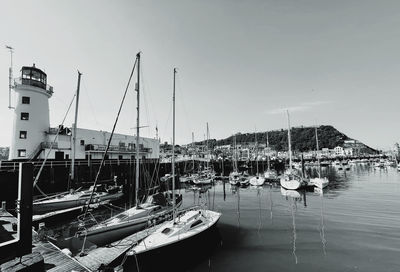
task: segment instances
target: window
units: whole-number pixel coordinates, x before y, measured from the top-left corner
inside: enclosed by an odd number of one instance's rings
[[[120,154],[118,157],[119,160],[122,160],[123,158],[122,154],[121,156]]]
[[[18,149],[18,157],[26,157],[26,150],[24,149]]]
[[[30,104],[30,97],[23,96],[22,99],[22,104]]]
[[[29,113],[23,112],[21,112],[21,120],[29,120]]]
[[[85,141],[84,140],[80,140],[80,145],[84,146],[85,145]]]
[[[27,137],[27,131],[20,131],[20,135],[19,138],[22,139],[26,139]]]

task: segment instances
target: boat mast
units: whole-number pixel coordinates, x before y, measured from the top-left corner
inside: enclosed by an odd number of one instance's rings
[[[77,127],[78,115],[79,103],[80,83],[82,72],[81,74],[78,70],[78,79],[76,95],[75,114],[72,135],[72,153],[70,175],[70,181],[68,184],[68,191],[74,182],[75,173],[74,168],[75,164],[76,148],[76,143]]]
[[[175,146],[174,148],[175,144],[175,79],[177,71],[176,68],[174,68],[173,73],[173,130],[172,149],[172,184],[173,204],[173,222],[175,222],[176,215],[175,210],[176,201],[175,198]]]
[[[258,148],[257,137],[257,133],[255,130],[255,141],[256,155],[256,159],[255,157],[256,161],[256,167],[257,175],[259,174],[258,161]]]
[[[321,172],[320,159],[318,155],[319,148],[318,135],[317,131],[317,127],[315,127],[316,143],[317,155],[316,153],[318,164],[318,171],[319,169],[318,174],[319,178],[321,178]]]
[[[292,158],[291,141],[291,137],[290,126],[290,122],[289,111],[287,110],[288,126],[288,140],[289,162],[289,169],[292,170]]]
[[[209,167],[209,161],[210,157],[209,146],[209,131],[208,122],[206,123],[207,127],[207,132],[206,145],[208,157],[207,160],[207,170]]]
[[[237,154],[236,139],[236,135],[234,135],[234,159],[233,164],[234,172],[238,172],[237,165]]]
[[[139,204],[138,198],[139,182],[139,172],[140,170],[139,165],[140,161],[139,154],[139,129],[140,129],[139,125],[140,109],[139,111],[140,101],[140,72],[140,51],[137,55],[137,83],[136,87],[137,97],[137,110],[136,131],[136,168],[135,191],[135,204],[137,208]]]
[[[266,132],[267,140],[267,153],[268,151],[267,158],[267,167],[268,171],[270,170],[270,166],[269,153],[269,144],[268,131]]]
[[[194,132],[192,132],[192,153],[193,151],[192,156],[192,160],[193,168],[192,173],[194,173],[195,166],[194,157],[194,149],[195,151],[194,146],[195,146],[194,141]]]

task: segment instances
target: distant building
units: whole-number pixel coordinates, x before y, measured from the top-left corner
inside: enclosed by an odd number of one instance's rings
[[[338,146],[334,148],[334,154],[337,156],[342,156],[344,155],[344,151],[343,147],[339,146]]]

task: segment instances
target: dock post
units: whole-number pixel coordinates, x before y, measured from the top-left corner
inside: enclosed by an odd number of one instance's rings
[[[18,222],[19,244],[17,251],[17,256],[21,256],[32,253],[32,205],[33,173],[33,163],[19,163],[19,197]]]

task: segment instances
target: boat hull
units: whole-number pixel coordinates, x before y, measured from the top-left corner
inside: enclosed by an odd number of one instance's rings
[[[83,206],[87,204],[89,200],[89,196],[88,198],[83,198],[70,200],[53,202],[33,203],[33,214],[42,214],[54,211],[68,209],[76,207]],[[121,192],[114,194],[110,194],[93,198],[91,202],[91,204],[100,203],[100,202],[109,201],[113,201],[117,200],[123,196],[123,192]]]
[[[136,260],[137,258],[137,263],[141,272],[146,271],[160,271],[165,270],[165,264],[178,257],[179,262],[174,262],[174,266],[173,270],[178,271],[183,271],[185,270],[196,262],[207,258],[211,256],[213,250],[216,246],[220,245],[221,237],[217,227],[217,220],[215,223],[205,230],[191,237],[177,241],[168,245],[143,252],[135,254],[135,256],[129,256],[124,265],[124,271],[136,271]],[[179,258],[183,256],[185,258]]]
[[[327,178],[312,178],[311,180],[310,178],[309,185],[311,185],[321,189],[326,188],[328,186],[329,182]]]
[[[264,184],[265,180],[265,178],[260,176],[258,176],[250,178],[250,182],[249,180],[250,185],[255,186],[262,186]]]
[[[296,190],[301,188],[302,186],[302,182],[300,180],[294,179],[292,179],[288,180],[283,178],[280,180],[280,184],[284,189],[291,190]]]

